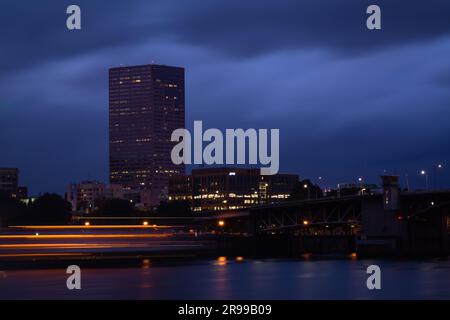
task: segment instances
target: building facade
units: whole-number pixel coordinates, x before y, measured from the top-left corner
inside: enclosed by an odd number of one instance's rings
[[[185,175],[174,177],[170,180],[169,191],[169,199],[173,201],[189,201],[193,211],[214,211],[238,209],[266,203],[272,203],[288,199],[295,185],[299,179],[298,175],[292,174],[280,174],[269,176],[262,176],[259,169],[215,168],[206,168],[204,169],[194,169],[190,176]]]
[[[17,168],[0,168],[0,192],[3,192],[11,195],[15,195],[17,193],[18,189],[18,182],[19,172]]]
[[[169,178],[174,175],[184,174],[184,165],[176,165],[172,163],[170,154],[175,143],[170,141],[172,132],[176,129],[185,127],[185,100],[184,69],[177,67],[154,65],[134,66],[113,68],[109,70],[109,122],[110,184],[119,184],[133,191],[144,190],[147,205],[154,206],[159,204],[160,200],[167,199]]]
[[[77,184],[69,184],[66,194],[66,200],[72,204],[72,211],[77,211],[87,213],[92,213],[96,209],[98,200],[103,199],[125,199],[128,191],[122,185],[109,185],[96,181],[84,181]]]

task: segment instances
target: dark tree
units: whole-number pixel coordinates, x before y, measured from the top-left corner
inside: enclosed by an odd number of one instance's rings
[[[22,223],[23,219],[26,215],[28,210],[26,205],[20,201],[12,197],[8,194],[0,191],[0,227],[6,227],[10,225],[16,225]]]
[[[23,217],[24,223],[30,224],[39,224],[37,225],[48,224],[52,225],[61,224],[66,224],[70,222],[71,218],[71,204],[64,199],[60,196],[56,194],[49,194],[47,193],[37,199],[31,204],[29,206],[29,211],[27,215]]]
[[[93,214],[101,216],[131,216],[137,213],[134,205],[131,201],[123,199],[98,199],[96,205],[99,209]]]
[[[310,180],[306,179],[296,183],[291,194],[289,198],[289,200],[301,200],[316,199],[323,198],[323,192],[321,188],[317,185],[314,185]]]
[[[192,214],[189,202],[187,201],[172,201],[168,202],[161,202],[159,206],[157,207],[156,211],[156,215],[161,216],[169,217],[172,216],[184,217],[191,216]]]

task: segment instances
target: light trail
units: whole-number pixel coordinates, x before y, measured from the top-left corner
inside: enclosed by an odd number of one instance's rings
[[[132,229],[165,229],[176,228],[180,228],[183,226],[178,226],[160,225],[162,226],[149,224],[147,225],[88,225],[90,226],[82,225],[69,225],[71,226],[58,225],[28,226],[9,226],[9,228],[13,229],[17,229],[50,230],[73,229]]]
[[[76,256],[91,256],[91,254],[87,253],[22,253],[18,254],[0,254],[0,258],[21,257],[60,257],[60,258]]]
[[[214,246],[210,241],[199,241],[192,233],[178,232],[171,230],[156,230],[152,225],[126,226],[119,225],[111,226],[104,225],[94,226],[15,226],[10,233],[0,234],[0,261],[27,259],[33,260],[48,257],[48,259],[61,259],[73,257],[101,257],[103,253],[113,254],[125,253],[129,256],[133,256],[142,252],[169,252],[207,249]],[[112,229],[109,233],[106,229]]]
[[[51,243],[47,244],[1,244],[0,249],[32,249],[36,248],[43,249],[68,248],[73,249],[77,249],[81,248],[88,249],[96,248],[100,249],[116,247],[130,247],[130,244],[125,244],[115,243],[114,245],[108,244],[99,244],[71,243]],[[135,246],[137,245],[132,245]]]
[[[0,235],[0,240],[5,239],[12,239],[16,240],[25,239],[30,239],[34,240],[39,239],[45,240],[43,239],[125,239],[138,239],[161,238],[165,238],[170,237],[176,235],[172,233],[166,233],[164,234],[104,234],[100,235],[90,234],[74,234],[60,235],[62,234],[54,235]]]

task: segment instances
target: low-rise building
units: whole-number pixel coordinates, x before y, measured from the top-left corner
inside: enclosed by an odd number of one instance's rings
[[[0,168],[0,192],[5,193],[15,198],[24,199],[28,197],[28,192],[27,187],[19,186],[19,170],[16,168]]]
[[[102,201],[106,199],[121,199],[130,201],[135,205],[137,209],[146,210],[152,208],[152,195],[149,190],[132,190],[119,184],[109,184],[111,185],[96,181],[84,181],[84,182],[69,185],[66,194],[66,200],[72,204],[72,211],[83,212],[88,214],[94,212]]]
[[[124,199],[126,194],[127,190],[120,185],[107,185],[101,182],[95,181],[85,181],[78,184],[70,184],[66,193],[66,200],[71,203],[73,211],[81,211],[87,213],[91,213],[97,208],[97,204],[98,200],[103,199],[111,199],[115,198]]]
[[[260,204],[278,202],[289,198],[294,186],[299,180],[298,175],[292,174],[280,174],[268,176],[261,175],[259,169],[223,168],[207,168],[203,169],[193,169],[191,175],[181,175],[173,177],[169,183],[169,201],[188,201],[191,205],[193,211],[213,211],[238,209]]]
[[[14,194],[17,192],[18,186],[18,182],[19,172],[17,168],[0,168],[0,192],[4,192],[10,194]]]

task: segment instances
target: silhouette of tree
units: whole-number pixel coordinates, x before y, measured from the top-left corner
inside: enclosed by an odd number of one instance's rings
[[[136,215],[137,211],[134,205],[131,201],[123,199],[98,199],[98,200],[95,206],[99,208],[94,212],[95,215],[104,216],[129,216]]]
[[[23,203],[16,199],[11,197],[8,193],[0,192],[0,226],[4,227],[16,224],[21,223],[22,217],[26,216],[27,212],[27,206]]]
[[[64,199],[60,196],[56,194],[51,194],[47,193],[33,201],[28,207],[28,213],[26,217],[22,217],[24,223],[31,223],[39,225],[44,224],[65,224],[71,221],[71,204]]]
[[[314,185],[310,180],[306,179],[300,181],[295,184],[293,190],[290,195],[289,200],[299,200],[316,199],[323,198],[323,192],[321,188],[317,185]]]
[[[193,215],[192,214],[189,202],[187,201],[171,201],[169,202],[161,202],[159,206],[157,207],[156,211],[156,215],[161,216],[167,216],[165,217],[173,216],[184,217]]]

